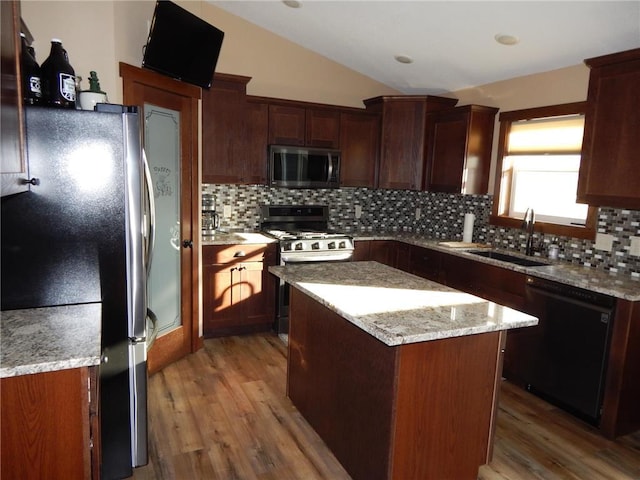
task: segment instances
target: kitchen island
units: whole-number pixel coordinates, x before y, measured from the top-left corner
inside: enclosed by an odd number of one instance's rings
[[[505,329],[536,325],[536,318],[375,262],[340,262],[269,267],[271,272],[291,284],[287,392],[293,403],[318,433],[354,479],[477,479],[478,467],[490,461]]]

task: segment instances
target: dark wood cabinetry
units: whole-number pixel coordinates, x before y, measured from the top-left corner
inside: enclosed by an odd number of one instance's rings
[[[374,240],[369,242],[369,260],[378,262],[390,266],[395,267],[396,263],[397,249],[398,242],[390,240]]]
[[[430,114],[429,125],[429,142],[426,154],[426,164],[424,186],[424,190],[451,193],[478,194],[487,194],[494,124],[497,108],[474,105],[467,105]]]
[[[591,69],[589,83],[582,152],[577,194],[578,201],[592,205],[640,209],[640,163],[638,159],[640,148],[640,48],[628,51],[591,59],[584,61]]]
[[[291,101],[286,104],[269,104],[269,127],[268,144],[303,146],[326,148],[338,148],[340,140],[340,115],[338,110],[306,107]]]
[[[287,393],[296,407],[332,451],[353,479],[476,479],[479,467],[490,460],[497,400],[496,389],[500,376],[502,331],[393,346],[387,346],[297,289],[292,289],[290,343],[288,364]]]
[[[64,370],[5,378],[0,380],[1,403],[1,432],[2,460],[0,477],[8,479],[34,479],[38,478],[99,479],[99,444],[96,367],[84,367]]]
[[[310,146],[328,148],[340,148],[340,114],[338,110],[328,110],[306,109],[305,117],[306,119],[306,145]]]
[[[341,165],[340,182],[342,186],[353,187],[363,187],[374,188],[377,184],[379,153],[380,127],[380,116],[376,114],[363,112],[341,112],[340,117],[340,147],[342,158]]]
[[[417,190],[421,188],[424,171],[424,157],[427,131],[426,127],[427,113],[438,110],[452,107],[457,103],[457,99],[431,96],[406,96],[388,96],[371,98],[364,101],[368,111],[380,113],[382,119],[381,134],[379,180],[378,184],[379,188],[408,189]]]
[[[275,244],[254,244],[252,245],[223,245],[215,246],[207,245],[203,247],[203,332],[205,337],[209,337],[269,330],[274,322],[276,291],[276,282],[274,277],[268,273],[268,266],[275,264],[276,255]]]
[[[453,255],[444,255],[442,262],[442,268],[445,273],[445,284],[451,287],[521,311],[527,311],[525,294],[526,280],[526,275],[520,272]]]
[[[203,183],[266,184],[267,180],[267,135],[268,107],[264,103],[247,101],[246,85],[251,78],[231,75],[216,74],[211,89],[203,90],[202,105],[203,113],[202,128],[203,142],[202,179]]]
[[[430,249],[416,246],[412,246],[410,250],[409,272],[424,278],[444,284],[446,283],[445,273],[443,269],[444,258],[446,254]]]
[[[291,145],[305,146],[306,120],[305,110],[303,107],[279,105],[269,105],[268,140],[268,144]]]
[[[375,261],[407,272],[411,271],[410,265],[411,257],[410,252],[411,246],[404,243],[391,240],[372,240],[368,241],[356,241],[353,261]]]

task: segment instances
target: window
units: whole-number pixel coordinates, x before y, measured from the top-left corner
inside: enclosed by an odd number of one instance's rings
[[[498,156],[498,166],[495,189],[495,198],[491,223],[515,228],[519,227],[527,209],[531,208],[535,211],[537,231],[581,238],[593,238],[595,231],[595,209],[584,204],[576,204],[576,195],[584,121],[585,102],[507,112],[500,114],[500,142]]]

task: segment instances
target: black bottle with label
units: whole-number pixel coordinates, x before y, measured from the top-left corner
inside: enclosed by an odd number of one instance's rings
[[[42,99],[41,82],[41,69],[37,62],[33,53],[33,49],[27,45],[25,35],[21,32],[21,65],[22,87],[22,95],[24,104],[33,105],[40,104]]]
[[[49,57],[42,63],[41,70],[41,75],[43,91],[43,96],[46,104],[50,106],[75,109],[76,105],[76,95],[75,72],[73,68],[68,61],[67,55],[59,39],[51,39],[51,51]]]

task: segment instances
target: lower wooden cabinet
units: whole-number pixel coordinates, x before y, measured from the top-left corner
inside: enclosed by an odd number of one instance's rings
[[[410,245],[392,240],[373,240],[369,241],[356,241],[356,246],[353,261],[375,261],[405,271],[409,272],[410,268],[409,264],[410,260]]]
[[[445,276],[444,283],[451,287],[486,299],[517,310],[527,312],[525,292],[526,282],[526,275],[523,273],[461,257],[444,254],[442,268]]]
[[[408,268],[408,272],[448,286],[527,313],[535,314],[526,298],[526,274],[424,247],[412,246],[407,250],[408,245],[395,241],[356,241],[356,253],[353,260],[375,260],[401,269]],[[637,380],[640,376],[640,303],[617,299],[609,356],[606,368],[606,380],[599,431],[606,437],[615,438],[640,429],[640,388]],[[511,382],[524,387],[527,383],[523,369],[524,359],[534,357],[540,353],[532,351],[531,335],[535,335],[536,326],[509,330],[506,336],[506,344],[504,348],[502,375]]]
[[[1,466],[0,477],[4,479],[99,479],[99,449],[97,375],[97,367],[83,367],[57,371],[4,378],[0,380],[1,412]]]
[[[274,322],[276,293],[276,280],[268,271],[269,265],[275,264],[276,252],[274,245],[227,245],[203,247],[203,333],[205,337],[210,337],[269,330]]]
[[[445,283],[445,274],[442,267],[446,254],[430,249],[416,246],[412,246],[409,255],[409,273],[440,283]]]

